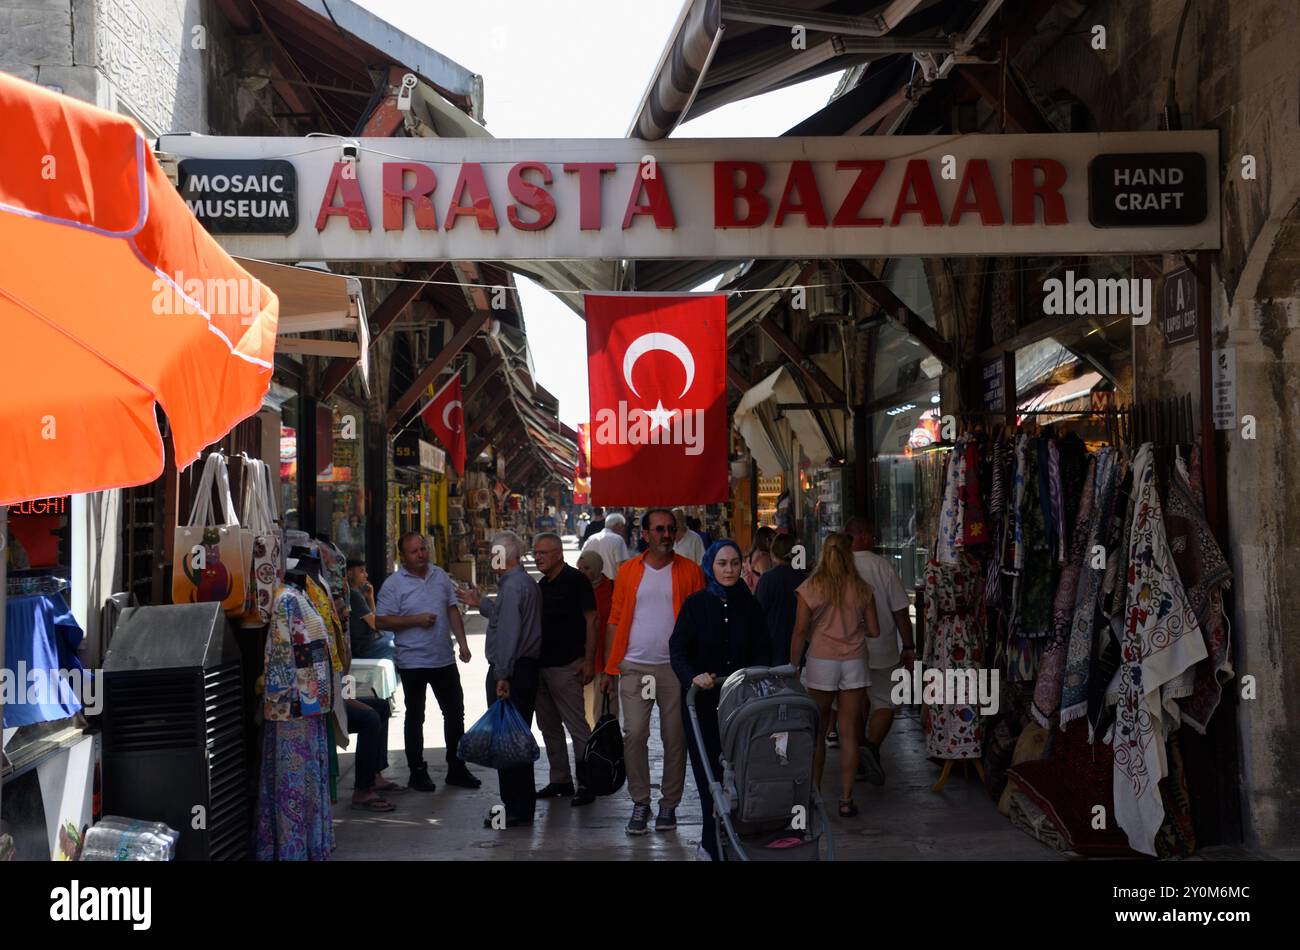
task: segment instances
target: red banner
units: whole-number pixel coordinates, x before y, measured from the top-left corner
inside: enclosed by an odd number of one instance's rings
[[[464,475],[467,450],[464,428],[461,378],[457,373],[437,393],[432,400],[420,413],[422,419],[447,450],[449,460],[458,474]]]
[[[720,503],[728,497],[728,447],[725,390],[727,296],[719,294],[686,295],[585,294],[591,415],[590,442],[592,504],[606,506],[641,506]]]

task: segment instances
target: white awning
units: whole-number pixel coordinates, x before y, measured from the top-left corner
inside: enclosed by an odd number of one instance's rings
[[[783,367],[777,370],[748,390],[743,396],[734,414],[734,424],[749,448],[761,473],[769,477],[786,474],[785,467],[781,462],[781,454],[772,443],[767,430],[757,411],[759,405],[772,398],[777,382],[785,371]]]
[[[357,358],[361,368],[363,389],[369,394],[369,332],[360,280],[311,268],[284,265],[237,257],[236,261],[247,271],[274,291],[281,302],[277,330],[277,349],[284,352],[324,356]],[[342,331],[353,336],[352,340],[332,340],[302,335],[332,330]]]

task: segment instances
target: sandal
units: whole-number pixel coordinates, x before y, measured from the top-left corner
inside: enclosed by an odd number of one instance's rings
[[[388,813],[396,810],[396,806],[378,796],[359,802],[353,802],[350,807],[354,810],[381,813]]]
[[[384,785],[378,785],[374,786],[373,790],[378,793],[396,794],[408,791],[407,787],[391,781]]]
[[[850,818],[855,817],[859,814],[859,810],[854,801],[851,799],[839,801],[838,813],[841,818]]]

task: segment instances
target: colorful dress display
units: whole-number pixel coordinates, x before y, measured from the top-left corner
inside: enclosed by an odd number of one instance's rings
[[[967,553],[956,564],[948,565],[932,559],[925,570],[926,653],[922,663],[927,670],[980,670],[984,664],[984,578],[979,562]],[[927,750],[931,757],[943,759],[979,759],[982,753],[983,726],[976,695],[972,695],[975,680],[967,675],[969,703],[961,704],[927,704],[926,726]]]
[[[305,593],[285,585],[276,593],[266,647],[263,752],[257,816],[255,855],[257,860],[326,860],[334,846],[330,792],[329,715],[333,705],[333,674],[329,634],[324,622]]]

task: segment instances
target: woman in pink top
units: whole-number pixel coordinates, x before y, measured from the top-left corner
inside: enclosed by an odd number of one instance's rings
[[[853,786],[859,758],[859,738],[865,694],[869,681],[866,637],[879,637],[880,631],[871,587],[858,574],[853,558],[851,537],[836,532],[826,538],[818,565],[812,575],[796,589],[797,609],[789,659],[795,667],[802,665],[804,646],[808,644],[805,683],[819,710],[819,731],[815,754],[815,780],[820,788],[824,768],[826,737],[832,722],[832,706],[838,698],[838,727],[842,737],[840,765],[841,776],[840,817],[854,817],[859,811],[853,800]]]

